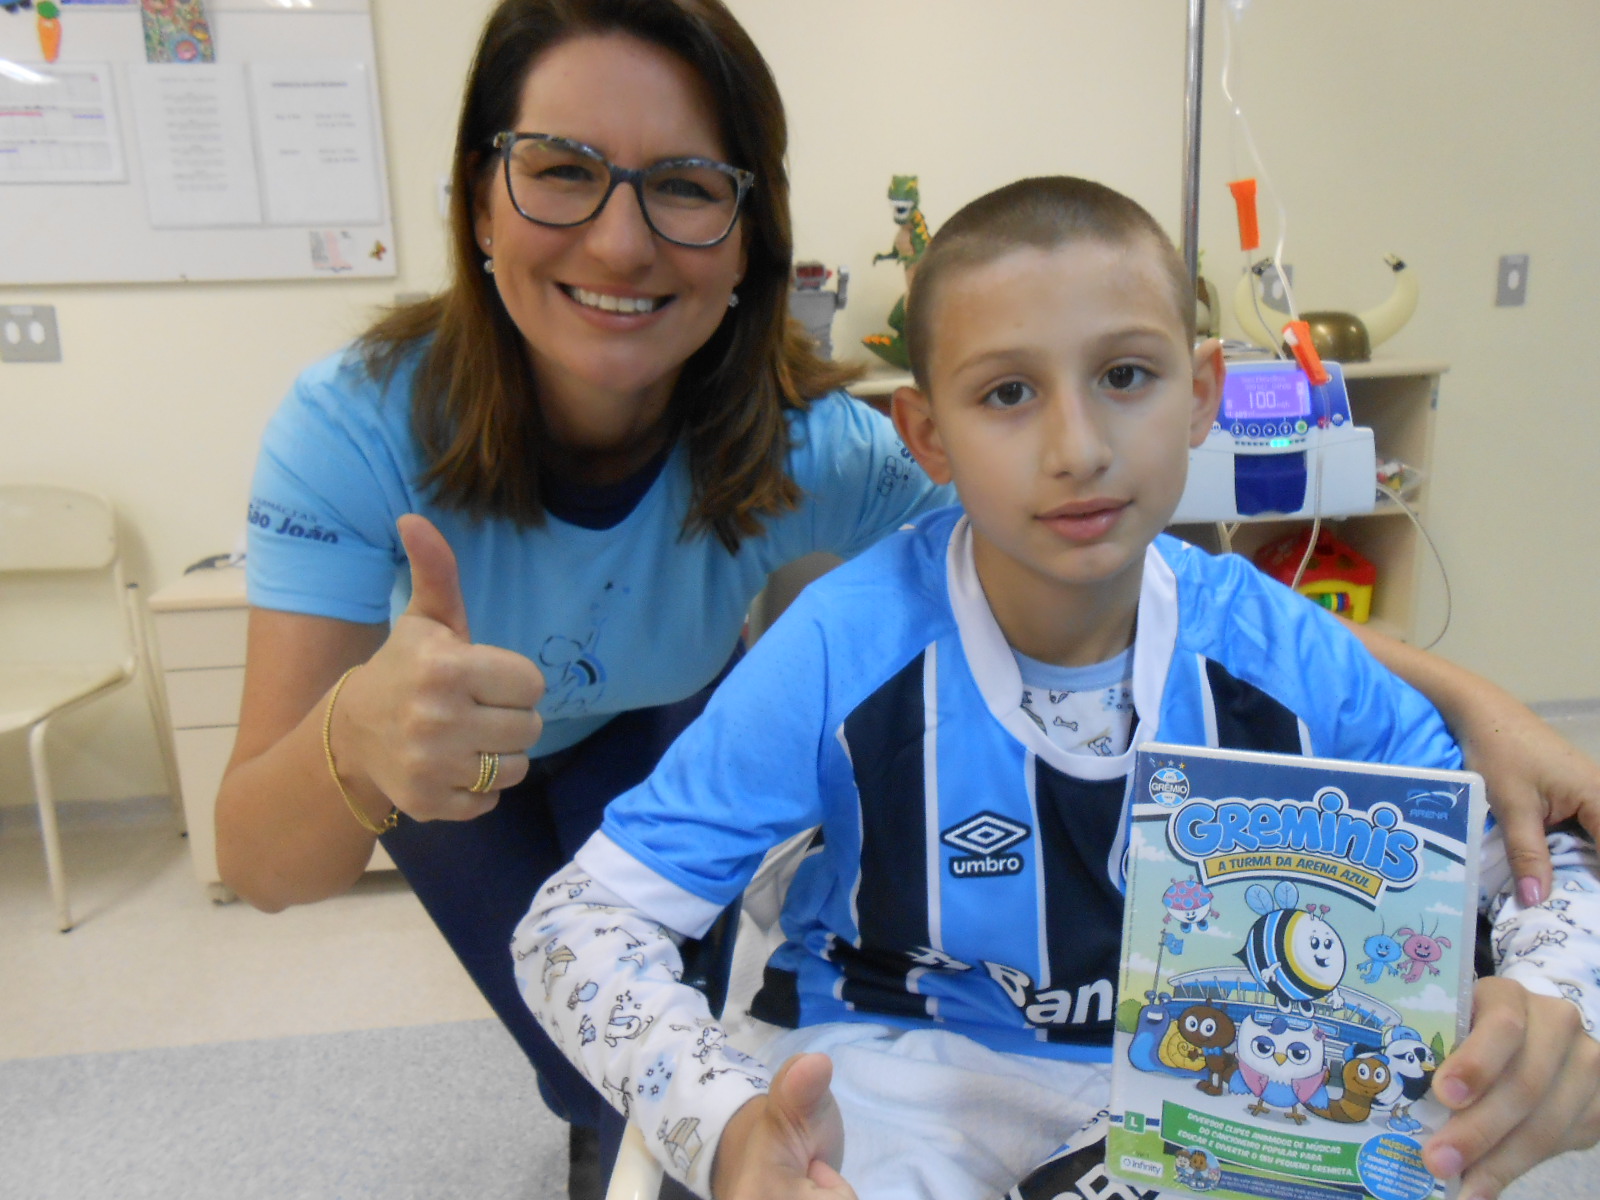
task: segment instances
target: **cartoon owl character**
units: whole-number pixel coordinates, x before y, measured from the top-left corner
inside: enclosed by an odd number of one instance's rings
[[[1311,1020],[1277,1014],[1266,1020],[1253,1011],[1238,1024],[1237,1069],[1230,1081],[1230,1091],[1237,1095],[1251,1094],[1257,1098],[1246,1110],[1257,1117],[1277,1108],[1285,1109],[1284,1116],[1302,1125],[1308,1118],[1299,1105],[1328,1106],[1325,1032]]]
[[[1228,1049],[1236,1035],[1236,1024],[1224,1010],[1205,1004],[1195,1004],[1184,1011],[1176,1026],[1188,1043],[1199,1049],[1205,1077],[1196,1084],[1199,1090],[1214,1096],[1223,1094],[1229,1078],[1235,1070],[1236,1058]]]
[[[1328,905],[1309,904],[1301,910],[1297,885],[1281,880],[1270,892],[1259,883],[1246,889],[1246,903],[1260,915],[1248,933],[1245,946],[1236,953],[1261,988],[1273,994],[1279,1011],[1311,1017],[1314,1001],[1323,1000],[1335,1009],[1344,1003],[1338,989],[1346,968],[1346,952],[1338,931],[1327,921]]]
[[[1307,1104],[1308,1110],[1328,1120],[1343,1123],[1361,1123],[1369,1118],[1376,1098],[1390,1084],[1392,1076],[1387,1061],[1381,1054],[1364,1053],[1352,1057],[1345,1062],[1341,1071],[1343,1090],[1341,1097],[1324,1108]]]
[[[1382,1053],[1390,1065],[1391,1079],[1388,1085],[1374,1100],[1374,1109],[1389,1114],[1387,1126],[1391,1131],[1413,1133],[1423,1128],[1422,1123],[1409,1115],[1412,1105],[1429,1091],[1437,1062],[1429,1045],[1414,1028],[1396,1024],[1385,1031]]]

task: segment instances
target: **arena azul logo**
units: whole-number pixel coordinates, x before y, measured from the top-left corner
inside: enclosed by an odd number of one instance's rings
[[[950,857],[948,868],[953,877],[964,878],[1016,875],[1023,870],[1024,860],[1020,854],[1008,852],[1011,848],[1029,837],[1032,833],[1028,827],[994,813],[985,811],[943,831],[940,836],[945,844],[967,854]]]
[[[1406,826],[1399,808],[1389,803],[1375,803],[1366,813],[1353,810],[1344,791],[1330,785],[1319,790],[1310,802],[1228,799],[1215,801],[1197,800],[1183,806],[1168,819],[1168,842],[1181,857],[1196,863],[1233,856],[1245,867],[1253,856],[1309,855],[1329,863],[1345,863],[1361,872],[1369,872],[1391,887],[1404,888],[1420,876],[1419,835]]]

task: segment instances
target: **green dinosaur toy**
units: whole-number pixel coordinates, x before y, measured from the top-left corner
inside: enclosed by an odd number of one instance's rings
[[[932,237],[919,206],[920,198],[917,175],[895,175],[892,179],[888,194],[897,230],[890,252],[874,255],[873,265],[883,261],[900,262],[904,267],[906,283],[909,289],[917,265]],[[866,347],[885,361],[902,370],[909,369],[909,360],[904,342],[905,298],[902,293],[888,316],[887,323],[891,332],[866,335],[862,340]]]

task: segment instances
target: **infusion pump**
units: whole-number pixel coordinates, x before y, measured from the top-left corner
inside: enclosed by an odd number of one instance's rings
[[[1173,520],[1177,522],[1230,522],[1257,516],[1336,517],[1372,511],[1376,496],[1376,456],[1372,429],[1354,425],[1340,363],[1324,362],[1329,380],[1315,386],[1294,359],[1228,362],[1219,414],[1203,444],[1190,450],[1188,481]]]

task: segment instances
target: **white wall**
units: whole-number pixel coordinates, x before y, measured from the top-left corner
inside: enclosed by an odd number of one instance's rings
[[[1600,245],[1592,215],[1600,174],[1599,9],[1586,0],[1514,6],[1483,0],[1253,1],[1238,26],[1231,81],[1289,215],[1287,248],[1303,308],[1369,308],[1388,290],[1383,253],[1402,253],[1423,285],[1418,315],[1379,355],[1451,362],[1441,393],[1430,524],[1449,571],[1455,613],[1439,651],[1502,682],[1530,701],[1600,695],[1600,639],[1590,629],[1596,574],[1585,540],[1600,498],[1600,410],[1592,402],[1586,343],[1600,325]],[[790,113],[797,252],[852,269],[851,301],[834,328],[841,355],[879,327],[902,286],[898,267],[870,262],[894,237],[884,193],[891,173],[917,173],[932,226],[980,191],[1022,174],[1073,171],[1126,189],[1175,230],[1180,200],[1185,4],[1166,0],[731,0],[776,71]],[[461,78],[487,1],[377,0],[375,15],[400,272],[395,281],[0,289],[0,303],[55,304],[66,358],[60,365],[0,365],[0,477],[96,486],[122,506],[134,545],[132,574],[153,592],[201,556],[230,548],[241,528],[256,435],[297,369],[358,331],[378,303],[438,285],[443,245],[434,192],[448,155]],[[144,795],[160,787],[142,708],[132,693],[79,716],[58,742],[64,796]],[[1200,234],[1207,274],[1227,291],[1240,262],[1226,180],[1255,170],[1239,156],[1220,83],[1227,4],[1212,0],[1208,33]],[[1495,260],[1509,251],[1532,254],[1527,307],[1493,308]],[[21,744],[0,743],[0,804],[26,796]],[[1443,619],[1441,587],[1429,582],[1419,628],[1429,637]]]

